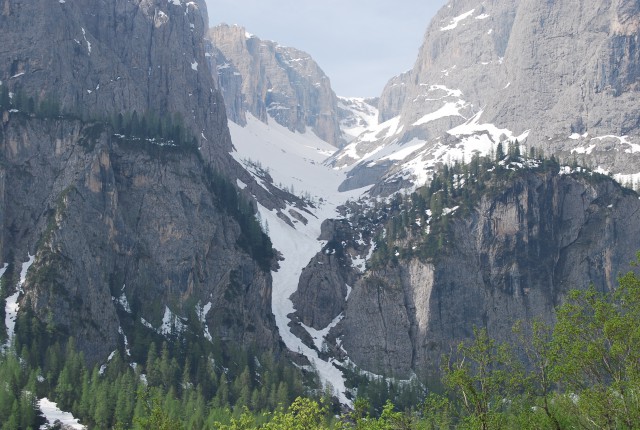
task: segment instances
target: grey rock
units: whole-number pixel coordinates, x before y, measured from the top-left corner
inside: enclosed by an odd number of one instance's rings
[[[160,0],[69,1],[63,2],[5,0],[0,7],[0,26],[5,44],[0,56],[0,84],[15,94],[22,92],[37,103],[48,100],[59,102],[64,117],[40,119],[21,113],[2,112],[0,135],[0,260],[20,265],[28,253],[36,254],[20,299],[23,307],[30,303],[38,316],[78,339],[78,346],[93,364],[103,359],[123,341],[118,328],[141,324],[142,318],[158,330],[167,308],[179,318],[192,317],[195,305],[213,304],[205,321],[212,336],[242,345],[254,344],[277,351],[280,347],[271,309],[271,277],[239,244],[241,230],[237,220],[226,213],[211,183],[213,170],[234,184],[238,178],[247,185],[245,192],[263,196],[264,206],[285,208],[280,195],[267,193],[228,153],[232,149],[223,99],[213,78],[205,54],[206,9],[204,1]],[[115,115],[137,112],[182,118],[185,127],[197,140],[198,150],[178,149],[115,137],[105,123]],[[124,293],[133,313],[131,315],[118,300]]]
[[[277,331],[271,310],[271,274],[260,268],[250,256],[238,246],[241,230],[237,222],[223,210],[212,188],[207,166],[195,151],[155,147],[142,148],[140,142],[127,142],[112,136],[107,128],[97,131],[95,123],[86,125],[76,120],[40,120],[14,113],[2,128],[0,138],[0,184],[2,207],[0,253],[4,262],[12,253],[18,265],[28,253],[35,254],[35,261],[28,272],[21,303],[30,303],[40,318],[55,325],[58,330],[76,338],[78,346],[92,363],[103,359],[123,342],[118,327],[146,321],[156,329],[160,328],[167,307],[180,318],[194,316],[194,305],[211,303],[211,310],[204,316],[211,336],[242,345],[254,344],[269,349],[278,349]],[[117,300],[124,294],[130,306],[129,310]]]
[[[327,220],[323,223],[321,235],[319,239],[328,241],[321,252],[309,262],[301,274],[297,291],[290,297],[296,310],[295,314],[302,323],[309,327],[320,330],[330,325],[344,310],[348,291],[347,285],[353,286],[359,275],[352,265],[352,256],[363,250],[353,239],[355,233],[346,221]]]
[[[374,142],[369,135],[347,151],[368,154],[376,147],[409,142],[415,138],[427,142],[423,152],[395,162],[385,176],[385,180],[407,175],[406,165],[411,161],[431,166],[460,158],[460,149],[467,148],[467,159],[474,148],[488,153],[489,146],[527,134],[526,145],[567,160],[576,155],[584,163],[618,175],[640,174],[640,153],[635,145],[640,144],[640,105],[637,100],[640,77],[640,55],[637,47],[640,7],[636,1],[581,0],[577,2],[555,2],[496,0],[479,3],[469,0],[460,0],[449,3],[439,11],[429,26],[413,69],[390,80],[380,98],[380,123],[396,118],[399,123],[395,132],[382,135]],[[478,131],[452,135],[449,131],[473,119],[477,124],[493,125],[503,132],[490,133]],[[359,159],[337,156],[335,165],[342,166],[358,163]],[[615,145],[608,144],[601,138],[615,135]],[[476,137],[486,139],[487,145],[478,145]]]
[[[0,24],[5,48],[0,54],[0,80],[14,92],[19,89],[39,100],[50,98],[59,102],[63,111],[77,113],[80,117],[101,119],[122,112],[154,112],[159,115],[180,114],[199,142],[204,158],[219,171],[229,171],[230,157],[219,156],[232,148],[228,134],[223,99],[215,87],[205,56],[204,42],[206,11],[198,9],[204,2],[152,0],[115,0],[108,4],[96,0],[55,2],[40,0],[21,2],[6,0],[0,16]]]
[[[218,78],[225,97],[225,101],[230,118],[236,118],[243,124],[244,111],[249,112],[257,118],[267,123],[270,116],[279,124],[297,132],[304,133],[308,126],[322,139],[335,146],[340,146],[343,140],[338,117],[337,98],[331,87],[329,79],[311,57],[306,53],[293,48],[283,47],[271,41],[262,40],[255,36],[249,35],[243,27],[237,26],[220,25],[210,30],[208,34],[213,46],[217,52],[210,54],[216,57]],[[239,95],[238,89],[240,82],[241,78],[241,91]]]
[[[594,179],[546,174],[526,173],[492,195],[486,195],[469,216],[450,218],[451,232],[443,251],[432,260],[423,262],[417,259],[388,264],[385,268],[365,273],[355,286],[346,306],[345,317],[335,330],[332,337],[342,339],[342,346],[351,360],[365,370],[407,379],[414,371],[419,375],[437,375],[442,354],[450,352],[460,342],[472,338],[473,326],[486,328],[490,335],[501,341],[515,341],[511,329],[517,320],[530,321],[537,317],[550,324],[554,324],[556,307],[563,303],[569,290],[588,288],[592,282],[599,291],[611,291],[616,287],[618,275],[632,269],[629,265],[640,245],[640,226],[636,221],[640,208],[638,194],[624,189],[608,178]]]

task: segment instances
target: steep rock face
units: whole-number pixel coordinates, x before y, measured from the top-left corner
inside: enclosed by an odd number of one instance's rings
[[[298,288],[291,298],[294,304],[299,321],[309,327],[319,330],[326,328],[344,311],[345,301],[349,295],[349,290],[359,277],[359,273],[351,266],[352,255],[363,250],[353,238],[355,233],[346,221],[326,220],[322,227],[322,233],[319,239],[328,241],[321,252],[311,260],[300,276]]]
[[[271,41],[265,41],[247,33],[244,28],[237,26],[221,25],[209,30],[209,37],[215,49],[210,55],[216,58],[217,69],[220,85],[224,92],[226,105],[231,118],[237,118],[242,122],[243,110],[266,122],[269,116],[292,131],[303,132],[309,127],[322,139],[336,146],[340,146],[342,139],[338,117],[337,98],[331,88],[329,79],[308,54],[293,48],[283,47]],[[238,75],[242,79],[242,111],[238,99]]]
[[[124,342],[118,328],[143,324],[159,332],[167,333],[166,324],[180,325],[197,314],[202,320],[193,322],[205,334],[244,345],[253,343],[266,348],[276,348],[275,326],[271,312],[271,276],[240,247],[241,227],[223,208],[220,195],[215,195],[212,179],[196,149],[186,150],[115,138],[104,126],[71,120],[47,120],[27,119],[23,114],[13,114],[0,131],[0,184],[2,207],[2,232],[0,246],[4,260],[19,265],[30,252],[36,259],[28,272],[20,301],[30,304],[41,319],[54,325],[58,331],[76,337],[79,347],[92,362],[102,359]],[[6,260],[12,254],[16,261]]]
[[[162,116],[179,114],[187,127],[193,131],[202,148],[203,157],[219,170],[228,170],[228,159],[219,155],[231,148],[222,98],[216,89],[204,56],[205,10],[201,10],[204,2],[153,0],[116,0],[108,3],[91,0],[56,2],[43,0],[27,1],[4,0],[0,21],[6,48],[0,54],[0,79],[14,94],[21,90],[37,102],[48,99],[59,102],[63,111],[76,113],[83,118],[103,118],[124,112],[153,113]]]
[[[435,258],[425,261],[415,258],[399,258],[397,263],[390,262],[373,270],[352,274],[357,280],[346,302],[343,295],[334,295],[334,301],[316,302],[314,310],[303,306],[297,307],[300,320],[311,323],[314,315],[324,312],[336,317],[336,312],[343,312],[343,319],[326,339],[334,344],[329,348],[340,357],[345,354],[363,370],[407,379],[414,372],[420,375],[437,374],[441,356],[472,336],[474,326],[487,328],[490,335],[502,341],[513,341],[512,326],[516,321],[540,318],[552,325],[555,319],[555,308],[562,303],[569,289],[586,289],[592,282],[599,290],[612,290],[617,284],[617,276],[631,269],[629,263],[640,246],[640,225],[636,222],[640,209],[640,201],[637,194],[620,186],[608,178],[595,178],[547,173],[525,172],[484,195],[468,216],[449,215],[449,231],[442,249]],[[325,268],[309,266],[304,273],[310,279],[323,275]],[[346,239],[345,254],[353,256],[364,252],[353,252],[353,241]],[[327,237],[341,237],[339,224],[333,223],[335,235],[327,231]],[[369,225],[363,225],[365,231],[374,231]],[[326,286],[318,291],[331,290]]]
[[[243,94],[243,78],[236,66],[230,63],[221,50],[214,46],[212,42],[207,37],[206,42],[206,55],[210,65],[210,68],[216,80],[218,88],[222,93],[224,101],[226,106],[227,118],[239,125],[244,126],[247,124],[244,102],[245,98]]]
[[[375,136],[367,134],[346,149],[335,163],[342,166],[360,162],[370,165],[373,160],[360,158],[377,147],[408,144],[418,141],[426,143],[419,151],[402,157],[387,172],[387,178],[412,175],[420,180],[410,163],[428,167],[452,159],[469,158],[475,150],[488,154],[499,142],[518,139],[528,147],[535,147],[567,159],[576,156],[587,164],[621,175],[639,174],[640,142],[639,106],[637,102],[640,60],[637,47],[640,6],[634,1],[581,0],[576,3],[500,0],[479,3],[471,0],[451,1],[435,16],[425,35],[414,69],[389,81],[380,99],[380,125]]]
[[[88,0],[59,2],[3,0],[0,10],[0,29],[6,42],[0,57],[0,89],[34,111],[41,105],[49,107],[35,116],[24,112],[7,111],[4,99],[0,134],[0,261],[13,264],[14,279],[28,255],[36,255],[19,297],[22,312],[28,305],[61,334],[76,336],[78,346],[92,363],[103,359],[133,333],[148,329],[164,334],[187,324],[205,338],[211,337],[246,345],[254,343],[268,349],[279,349],[271,308],[271,277],[264,262],[259,264],[248,237],[241,217],[224,206],[234,199],[236,178],[240,178],[248,189],[259,188],[249,173],[233,160],[224,103],[209,70],[204,48],[206,9],[204,1],[159,0],[111,1]],[[181,148],[166,139],[145,139],[139,130],[131,136],[116,135],[107,123],[120,121],[118,114],[130,118],[160,117],[196,139]],[[272,206],[283,205],[280,199],[270,195],[263,200]]]

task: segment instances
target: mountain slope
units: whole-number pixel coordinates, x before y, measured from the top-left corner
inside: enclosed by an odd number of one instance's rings
[[[429,27],[413,69],[391,80],[380,97],[378,132],[373,136],[366,134],[346,148],[334,160],[335,166],[350,166],[359,163],[363,172],[367,165],[375,170],[362,173],[369,183],[383,177],[388,181],[408,180],[423,182],[412,165],[424,169],[451,160],[468,160],[474,151],[484,154],[494,151],[499,142],[518,138],[521,144],[568,160],[575,157],[584,164],[610,171],[625,180],[638,176],[640,157],[637,91],[639,57],[636,45],[638,4],[631,1],[582,0],[576,4],[549,2],[500,0],[480,3],[465,0],[448,3],[436,16]],[[404,154],[381,168],[379,162],[367,154],[396,144],[403,151],[411,141],[424,143],[423,149],[410,155]]]
[[[4,277],[9,336],[16,318],[30,310],[52,330],[51,342],[73,336],[91,364],[102,361],[116,349],[123,351],[139,336],[171,336],[188,328],[203,342],[221,341],[244,346],[255,344],[267,350],[280,351],[271,305],[271,267],[274,263],[271,244],[254,217],[255,206],[238,194],[235,183],[238,176],[251,186],[256,186],[248,172],[230,156],[231,144],[222,98],[215,86],[204,53],[204,24],[207,14],[193,2],[155,0],[109,2],[96,1],[72,2],[5,2],[0,27],[7,43],[0,66],[2,124],[0,130],[0,262],[8,264]],[[32,262],[20,277],[24,261]]]
[[[501,167],[484,163],[480,167],[482,179],[473,180],[473,174],[455,170],[452,188],[442,176],[436,184],[411,195],[396,195],[385,204],[373,206],[352,205],[343,218],[326,222],[322,231],[327,244],[307,266],[294,301],[300,321],[315,327],[335,318],[338,323],[317,343],[345,365],[352,363],[369,372],[405,379],[416,373],[425,381],[438,374],[441,356],[472,336],[474,326],[486,328],[491,336],[502,341],[515,341],[511,329],[518,320],[532,321],[535,317],[553,325],[556,307],[563,302],[569,290],[589,288],[590,283],[603,292],[615,289],[618,274],[631,270],[629,262],[640,245],[640,227],[636,221],[640,206],[638,194],[620,186],[608,177],[587,173],[571,173],[564,167],[559,175],[557,166],[523,168],[523,161]],[[304,301],[317,294],[324,300]]]

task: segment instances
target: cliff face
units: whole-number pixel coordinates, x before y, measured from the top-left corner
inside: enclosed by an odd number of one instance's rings
[[[377,159],[360,159],[378,147],[424,145],[409,156],[405,155],[386,170],[386,178],[411,176],[420,183],[419,173],[409,167],[411,163],[429,167],[450,159],[470,159],[473,151],[488,153],[501,141],[520,139],[520,143],[566,159],[576,157],[584,163],[620,175],[638,175],[640,131],[637,97],[640,59],[637,46],[639,4],[633,1],[582,0],[574,3],[556,2],[497,0],[479,3],[469,0],[451,1],[436,15],[428,29],[413,69],[390,80],[380,98],[380,125],[375,133],[365,134],[337,157],[336,165],[344,166],[359,162],[367,166]]]
[[[244,28],[237,26],[220,25],[210,30],[208,34],[213,46],[210,56],[215,59],[220,84],[230,118],[244,124],[243,116],[245,111],[266,122],[270,116],[278,123],[294,131],[302,133],[309,127],[322,139],[338,147],[342,142],[338,113],[338,100],[330,85],[329,79],[311,57],[306,53],[293,48],[283,47],[271,41],[265,41],[247,33]],[[243,103],[239,102],[239,88]]]
[[[3,210],[2,240],[0,246],[4,260],[19,266],[30,252],[36,258],[27,275],[21,302],[30,303],[40,318],[53,324],[59,331],[77,337],[79,346],[90,360],[103,359],[123,341],[118,327],[146,322],[161,333],[163,323],[181,325],[194,315],[194,309],[206,310],[195,323],[201,333],[244,344],[254,343],[270,348],[276,344],[274,322],[270,312],[271,278],[238,244],[242,233],[237,221],[224,211],[210,175],[196,151],[125,141],[115,137],[104,126],[69,120],[27,120],[20,114],[13,114],[2,130],[2,161],[0,170]],[[13,254],[15,261],[7,260]]]
[[[29,255],[35,255],[18,300],[23,312],[27,305],[62,334],[75,336],[79,347],[92,363],[103,359],[139,330],[151,330],[165,335],[188,326],[204,339],[216,338],[244,345],[255,344],[268,349],[278,349],[278,339],[271,309],[271,277],[267,263],[259,261],[251,239],[265,240],[250,224],[237,213],[235,178],[240,178],[250,187],[256,187],[250,175],[228,155],[232,149],[222,97],[216,89],[204,54],[205,2],[147,0],[102,2],[95,0],[48,2],[3,0],[1,10],[0,29],[6,42],[0,56],[0,90],[11,92],[13,106],[23,97],[36,112],[40,105],[56,104],[61,114],[32,115],[27,110],[3,109],[0,131],[0,263],[12,263],[15,275]],[[171,139],[117,131],[109,125],[119,119],[159,117],[191,136],[186,145],[176,146]]]
[[[50,99],[59,102],[63,111],[76,113],[83,118],[102,118],[123,112],[154,113],[161,116],[179,113],[187,127],[192,130],[202,147],[203,156],[220,170],[227,169],[226,160],[218,154],[231,148],[222,98],[215,88],[204,54],[205,13],[202,2],[147,0],[100,2],[93,0],[51,2],[44,0],[27,1],[3,0],[0,22],[5,47],[0,54],[0,80],[16,94],[19,90],[39,101]]]
[[[404,259],[358,274],[350,295],[335,295],[335,301],[324,308],[334,319],[341,311],[343,318],[327,339],[337,355],[345,354],[360,367],[372,372],[406,378],[414,371],[420,375],[438,372],[440,356],[472,336],[474,326],[487,328],[489,334],[501,340],[514,340],[511,329],[516,321],[538,318],[552,324],[555,318],[554,309],[561,304],[570,289],[585,289],[592,283],[600,290],[615,289],[618,274],[631,270],[629,263],[640,246],[640,225],[636,222],[640,209],[638,195],[622,188],[608,178],[599,180],[576,176],[529,172],[520,174],[510,183],[483,197],[468,216],[448,215],[450,229],[443,248],[435,258],[423,261],[417,258]],[[320,309],[309,310],[304,306],[296,304],[300,320],[310,326]],[[367,253],[347,240],[343,242],[344,253],[354,256]],[[324,267],[318,273],[306,275],[310,279],[323,275]],[[342,274],[341,284],[353,281]]]

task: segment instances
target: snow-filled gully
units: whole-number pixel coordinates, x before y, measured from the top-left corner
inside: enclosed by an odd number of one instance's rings
[[[276,212],[259,205],[260,220],[268,227],[273,246],[285,257],[278,270],[273,272],[272,308],[280,335],[289,350],[304,355],[315,369],[324,385],[330,384],[342,404],[350,405],[351,401],[346,396],[345,378],[341,370],[335,366],[333,359],[323,360],[315,349],[309,347],[291,332],[289,315],[295,311],[290,297],[297,289],[302,270],[321,249],[323,244],[318,240],[323,220],[337,216],[336,209],[348,200],[360,197],[365,189],[342,193],[337,191],[340,184],[346,177],[345,171],[335,170],[321,163],[337,149],[320,139],[311,132],[295,134],[271,120],[269,126],[248,115],[248,125],[243,128],[233,123],[229,123],[235,150],[232,154],[240,163],[248,159],[258,160],[269,172],[276,184],[281,184],[286,188],[295,188],[298,193],[308,193],[317,203],[312,216],[307,213],[303,215],[309,220],[306,225],[294,219],[294,229],[278,217]],[[320,330],[306,328],[317,344],[323,343],[319,337],[326,335],[331,327]],[[282,211],[287,214],[288,208]]]

